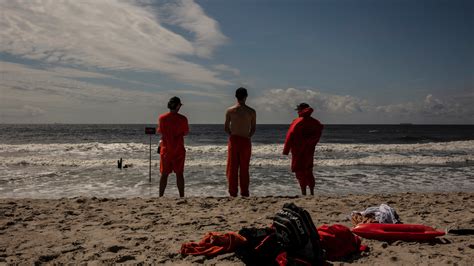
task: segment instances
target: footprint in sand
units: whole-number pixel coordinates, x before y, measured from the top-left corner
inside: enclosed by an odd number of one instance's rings
[[[109,252],[117,253],[119,251],[123,249],[126,249],[126,247],[122,246],[115,245],[108,247],[107,250]]]
[[[120,257],[114,262],[118,263],[122,263],[130,260],[135,260],[135,257],[131,255],[125,255]]]

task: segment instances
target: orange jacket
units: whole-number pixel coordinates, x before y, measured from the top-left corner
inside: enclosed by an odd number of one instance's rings
[[[162,134],[161,141],[161,146],[160,155],[171,156],[179,156],[185,154],[184,140],[184,136],[189,133],[189,128],[187,118],[181,114],[172,112],[168,112],[159,116],[158,122],[157,133]]]
[[[304,170],[313,167],[313,158],[316,144],[319,142],[324,126],[316,119],[311,116],[313,109],[311,108],[307,108],[298,112],[299,116],[292,123],[289,128],[284,145],[283,154],[288,155],[291,150],[292,156],[292,161],[291,168],[293,172]]]

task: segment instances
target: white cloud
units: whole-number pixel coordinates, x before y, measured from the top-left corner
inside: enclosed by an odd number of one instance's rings
[[[340,95],[323,93],[318,90],[312,89],[305,90],[292,88],[286,89],[270,89],[263,92],[263,94],[255,99],[250,99],[250,103],[258,107],[265,118],[272,119],[281,115],[285,118],[294,116],[294,108],[297,103],[305,102],[312,106],[321,116],[333,120],[332,123],[336,123],[339,121],[346,123],[352,121],[372,121],[366,119],[370,117],[373,122],[390,123],[397,123],[401,121],[411,121],[419,123],[427,122],[440,123],[450,122],[453,123],[473,123],[474,111],[474,106],[472,103],[472,95],[466,95],[464,100],[460,96],[444,99],[440,99],[430,94],[423,99],[417,101],[398,103],[386,105],[378,105],[359,98],[348,95]]]
[[[153,115],[153,109],[165,103],[170,96],[165,93],[156,93],[133,90],[127,90],[64,78],[64,71],[35,69],[27,66],[12,63],[0,62],[0,114],[0,122],[23,122],[28,120],[20,120],[35,117],[45,118],[41,122],[57,121],[53,118],[65,116],[69,120],[66,122],[80,122],[95,121],[99,122],[116,121],[130,122],[138,118],[144,121],[141,117],[127,116],[127,113],[135,109],[143,111],[141,115]],[[87,76],[88,72],[75,71],[75,76]],[[91,117],[85,114],[94,110],[99,111]],[[16,120],[8,120],[11,118]]]
[[[86,0],[76,1],[48,1],[0,1],[1,16],[0,21],[0,51],[22,57],[65,66],[71,65],[112,69],[126,69],[152,71],[158,71],[180,81],[201,85],[228,85],[228,82],[217,77],[218,73],[195,63],[182,59],[182,56],[210,57],[216,47],[223,44],[227,38],[220,32],[217,22],[205,14],[200,6],[192,1],[180,1],[175,4],[166,4],[157,8],[164,12],[158,12],[153,8],[136,1],[109,0],[105,1]],[[196,36],[192,41],[164,27],[161,20],[190,31]]]
[[[175,95],[179,96],[181,95],[192,96],[196,96],[203,97],[207,99],[212,99],[213,101],[218,100],[220,101],[230,96],[228,94],[212,91],[208,91],[188,90],[173,90],[171,91],[167,91],[165,92],[169,95]]]
[[[29,118],[34,118],[45,114],[47,112],[46,111],[38,107],[28,105],[25,105],[21,106],[15,106],[8,108],[3,108],[1,109],[0,120],[3,116],[3,118],[11,118],[16,119],[20,118],[21,119],[26,117]]]
[[[235,76],[239,76],[240,74],[240,70],[236,68],[232,67],[228,65],[220,64],[216,65],[213,65],[213,68],[220,71],[225,72],[227,72],[233,74]]]
[[[473,122],[472,118],[474,115],[474,108],[472,103],[460,101],[453,98],[443,100],[436,98],[431,94],[428,94],[424,100],[416,102],[409,102],[390,105],[382,106],[378,106],[374,109],[378,112],[382,112],[390,116],[424,116],[430,118],[434,118],[438,117],[443,118],[455,117],[462,118],[471,118],[471,123]]]
[[[213,50],[227,41],[227,37],[221,33],[218,23],[213,19],[207,16],[202,8],[192,0],[179,0],[172,3],[167,3],[160,13],[165,17],[165,22],[181,26],[183,28],[193,33],[195,37],[195,41],[193,45],[197,56],[209,58],[212,54]]]
[[[24,70],[28,75],[30,72],[39,73],[43,72],[51,75],[64,77],[71,78],[113,78],[107,75],[95,72],[86,71],[72,68],[58,67],[52,67],[45,71],[31,67],[26,66],[22,64],[0,61],[0,73],[1,77],[0,82],[4,82],[7,80],[19,80],[18,75],[21,75],[21,80],[26,77],[20,73]]]
[[[49,102],[49,98],[59,95],[74,100],[82,100],[87,99],[94,102],[103,101],[107,102],[114,101],[128,100],[128,96],[134,95],[138,92],[121,90],[105,86],[95,85],[85,82],[64,78],[64,71],[55,71],[58,69],[46,70],[32,68],[24,65],[4,62],[0,62],[1,76],[0,87],[4,92],[3,96],[9,96],[8,91],[18,93],[28,93],[22,97],[17,98],[21,100],[31,96],[40,97],[36,100],[44,99]],[[74,71],[75,77],[80,76],[87,77],[89,72]],[[92,77],[96,73],[91,73]],[[66,73],[72,73],[67,70]]]
[[[366,101],[347,95],[338,95],[323,93],[316,90],[303,90],[292,88],[286,89],[271,89],[264,92],[263,95],[254,100],[257,105],[262,106],[268,111],[280,110],[282,109],[293,110],[296,104],[303,102],[307,103],[319,111],[325,112],[345,114],[366,111],[369,107]]]

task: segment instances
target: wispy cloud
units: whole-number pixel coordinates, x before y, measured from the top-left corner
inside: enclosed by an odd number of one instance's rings
[[[306,102],[315,108],[319,111],[323,111],[343,114],[348,113],[361,112],[366,111],[369,107],[367,101],[347,95],[338,95],[323,93],[317,90],[303,90],[292,88],[286,89],[271,89],[264,92],[263,95],[258,98],[254,101],[257,104],[265,107],[267,111],[271,111],[284,109],[293,110],[297,103]]]
[[[207,91],[187,90],[175,90],[171,91],[164,91],[169,95],[175,95],[182,96],[180,95],[187,96],[199,96],[203,97],[207,99],[211,99],[211,101],[215,101],[217,100],[221,101],[225,98],[228,98],[229,96],[228,94],[212,91]]]
[[[360,98],[348,95],[339,95],[320,92],[319,90],[313,89],[304,90],[292,88],[286,89],[271,89],[267,90],[260,96],[251,102],[259,107],[264,111],[270,113],[278,112],[281,113],[294,114],[293,108],[297,103],[306,102],[315,108],[319,113],[333,117],[351,115],[360,117],[362,115],[374,117],[375,116],[389,118],[399,118],[405,121],[414,119],[421,122],[425,118],[431,121],[449,121],[448,118],[455,118],[462,122],[473,122],[472,117],[474,117],[474,107],[472,104],[472,95],[466,95],[464,101],[458,96],[452,98],[442,99],[437,98],[431,94],[420,100],[386,105],[379,105]]]
[[[164,22],[179,26],[186,30],[190,31],[194,35],[195,39],[192,44],[194,48],[194,53],[198,56],[207,58],[211,57],[214,49],[219,46],[227,42],[227,37],[222,34],[219,28],[217,21],[207,16],[202,8],[192,0],[180,0],[172,2],[166,3],[163,8],[159,9],[160,13],[164,18]]]
[[[467,118],[471,118],[471,122],[474,122],[471,117],[474,117],[474,107],[472,103],[451,99],[442,100],[435,97],[429,93],[424,100],[416,102],[408,102],[382,106],[378,106],[374,109],[378,112],[381,112],[389,116],[403,116],[407,117],[419,115],[430,117],[440,117],[447,118],[452,117]]]
[[[226,85],[230,83],[218,77],[219,73],[203,66],[184,59],[183,56],[210,58],[216,48],[224,43],[227,39],[219,29],[218,23],[206,15],[200,6],[190,0],[173,2],[151,6],[138,1],[122,1],[118,0],[96,1],[91,0],[77,1],[68,0],[62,1],[0,1],[1,16],[0,21],[0,51],[24,58],[37,60],[63,66],[79,66],[110,69],[126,69],[138,71],[159,71],[179,81],[201,85]],[[187,38],[167,28],[164,24],[171,24],[193,33],[194,38]]]
[[[46,111],[40,108],[33,106],[28,105],[25,105],[21,106],[15,106],[6,108],[2,108],[0,116],[0,120],[1,118],[14,119],[24,119],[25,117],[30,118],[35,118],[40,116],[46,113]]]
[[[228,65],[220,64],[216,65],[213,65],[213,68],[220,71],[225,72],[227,72],[233,74],[235,76],[239,76],[240,74],[240,70],[236,68],[232,67]]]
[[[120,115],[126,114],[132,106],[141,116],[154,115],[153,109],[167,101],[169,95],[165,93],[156,93],[133,90],[127,90],[70,79],[64,77],[64,70],[57,71],[48,69],[44,70],[13,63],[0,62],[0,103],[0,122],[22,122],[21,118],[44,115],[45,119],[41,122],[47,122],[61,115],[69,117],[79,117],[83,120],[75,120],[71,118],[69,122],[80,121],[84,122],[89,120],[98,122],[111,121],[133,121],[138,117],[133,115],[121,118]],[[94,76],[94,73],[84,72],[76,70],[74,74],[81,77]],[[96,113],[94,117],[86,117],[92,109],[103,113]],[[121,113],[114,115],[118,109]],[[142,122],[147,120],[140,118]],[[19,120],[8,120],[14,118]]]
[[[31,93],[17,99],[24,99],[28,97],[34,98],[40,96],[37,100],[43,99],[48,103],[52,103],[52,96],[57,95],[65,97],[71,101],[78,100],[85,100],[97,103],[106,102],[111,102],[134,103],[138,104],[145,103],[152,103],[157,99],[162,100],[165,98],[161,94],[134,90],[125,90],[102,85],[93,84],[63,77],[63,71],[45,70],[32,68],[27,66],[13,63],[0,62],[1,76],[0,88],[6,93],[8,91],[18,91]],[[76,76],[84,77],[89,75],[89,72],[75,71]]]

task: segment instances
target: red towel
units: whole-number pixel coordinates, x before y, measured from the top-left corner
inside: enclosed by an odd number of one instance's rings
[[[236,248],[246,244],[247,240],[242,236],[234,232],[230,232],[222,234],[217,232],[208,232],[200,242],[191,242],[182,244],[181,249],[181,254],[194,255],[198,255],[213,256],[226,253],[234,252]]]

